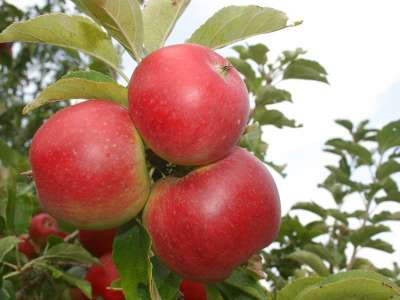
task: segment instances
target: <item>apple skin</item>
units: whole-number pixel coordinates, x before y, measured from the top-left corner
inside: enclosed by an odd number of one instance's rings
[[[79,239],[84,248],[85,248],[95,256],[99,257],[103,255],[112,251],[113,243],[115,237],[117,233],[117,228],[105,230],[79,230]]]
[[[93,299],[96,299],[96,297],[101,297],[105,300],[123,300],[125,299],[122,292],[109,289],[106,287],[110,287],[112,282],[119,278],[119,275],[115,266],[113,262],[111,253],[108,253],[100,258],[101,265],[93,265],[88,271],[85,277],[85,279],[91,283]]]
[[[161,157],[173,163],[181,165],[203,165],[220,159],[228,154],[238,142],[248,119],[249,111],[249,103],[247,89],[239,74],[229,62],[215,52],[203,46],[192,44],[179,44],[160,49],[147,56],[134,71],[129,86],[129,108],[130,114],[143,139],[152,150]]]
[[[59,232],[59,228],[57,220],[53,218],[53,217],[46,213],[40,213],[32,217],[29,229],[29,235],[34,242],[40,246],[42,246],[47,243],[48,238],[50,235],[54,235],[58,236]]]
[[[126,109],[121,106],[109,101],[99,100],[90,100],[64,109],[55,114],[41,126],[34,136],[30,152],[30,159],[40,203],[43,209],[55,217],[78,228],[91,229],[105,229],[114,228],[128,221],[137,215],[143,207],[148,196],[149,188],[149,181],[142,142],[138,135]]]
[[[157,183],[152,191],[144,213],[144,223],[152,239],[154,251],[165,264],[173,271],[184,278],[202,282],[215,282],[228,278],[233,269],[248,260],[250,256],[267,246],[275,239],[279,231],[280,219],[280,204],[278,192],[272,177],[266,168],[260,161],[247,151],[237,147],[230,155],[215,163],[198,169],[179,179],[170,177]]]
[[[28,259],[32,259],[35,255],[36,257],[36,252],[34,247],[30,241],[28,237],[24,236],[20,236],[20,241],[17,246],[17,250],[25,255]]]
[[[183,300],[207,300],[207,291],[204,285],[201,283],[196,282],[188,280],[182,280],[181,284],[180,285],[180,292],[181,292],[183,296]]]

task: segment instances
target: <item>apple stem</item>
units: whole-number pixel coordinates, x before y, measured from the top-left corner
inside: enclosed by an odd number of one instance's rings
[[[228,63],[223,65],[218,65],[218,70],[220,74],[224,77],[226,77],[228,74],[229,70],[233,68],[233,65],[232,65]]]

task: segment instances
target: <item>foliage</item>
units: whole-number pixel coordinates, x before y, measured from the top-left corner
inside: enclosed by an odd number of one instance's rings
[[[28,173],[21,177],[21,172],[29,170],[27,151],[33,134],[46,118],[69,103],[58,100],[104,98],[123,105],[127,103],[126,86],[119,82],[129,80],[120,67],[121,49],[138,62],[148,53],[163,46],[177,21],[189,4],[190,0],[147,0],[146,5],[136,0],[101,1],[79,0],[72,1],[86,16],[71,16],[76,12],[63,1],[48,1],[43,7],[36,6],[22,12],[9,3],[0,0],[1,43],[30,42],[14,44],[12,57],[1,62],[0,155],[0,299],[70,299],[70,287],[78,287],[87,297],[91,295],[91,285],[83,279],[88,266],[98,262],[76,240],[76,229],[62,224],[63,229],[70,234],[64,238],[52,236],[45,247],[35,249],[37,256],[30,259],[17,250],[20,237],[27,232],[31,216],[38,211],[36,196]],[[375,214],[375,208],[385,201],[400,201],[398,188],[393,176],[399,169],[399,121],[391,123],[379,130],[367,128],[367,122],[363,122],[356,127],[348,120],[340,120],[336,122],[346,128],[352,137],[348,140],[332,139],[327,142],[327,151],[339,157],[337,165],[327,166],[330,176],[320,185],[331,194],[337,205],[328,209],[316,203],[298,203],[292,210],[308,210],[317,216],[316,221],[305,224],[292,212],[284,217],[276,249],[253,256],[246,265],[238,267],[226,281],[206,286],[209,299],[347,299],[386,299],[399,297],[400,290],[389,278],[397,282],[399,272],[397,266],[390,270],[380,269],[364,258],[358,257],[359,250],[365,246],[388,252],[394,251],[389,243],[374,236],[389,230],[382,222],[399,220],[399,213],[384,211]],[[266,159],[267,144],[261,138],[266,126],[297,128],[298,124],[270,106],[292,101],[291,93],[276,86],[281,80],[304,79],[327,83],[327,73],[319,63],[304,58],[305,50],[285,51],[271,63],[266,45],[252,45],[237,45],[233,47],[239,57],[230,57],[231,62],[243,76],[254,104],[248,126],[239,143],[283,175],[283,167]],[[167,269],[151,252],[151,241],[138,218],[121,227],[113,248],[113,259],[121,278],[112,284],[112,288],[122,289],[127,299],[178,299],[180,278]],[[188,41],[205,45],[211,48],[221,48],[255,35],[275,31],[290,26],[284,13],[274,9],[255,6],[230,6],[220,10],[195,31]],[[181,177],[191,169],[167,163],[147,149],[147,158],[153,181],[171,174]],[[363,199],[364,209],[353,212],[344,211],[343,204],[357,194]],[[359,168],[371,170],[371,181],[359,181],[354,175]],[[259,279],[267,279],[272,289],[266,289]],[[361,220],[361,226],[353,226],[352,219]],[[346,249],[352,249],[352,255],[347,258]]]
[[[230,57],[229,59],[234,66],[244,77],[249,92],[253,99],[255,104],[251,112],[248,126],[240,142],[241,146],[246,148],[271,167],[277,172],[284,176],[284,171],[285,165],[279,165],[265,158],[268,146],[262,136],[266,126],[274,126],[281,129],[286,127],[295,128],[301,126],[294,120],[287,117],[280,111],[272,108],[283,102],[292,102],[292,96],[290,92],[277,87],[278,83],[283,80],[294,79],[301,79],[319,81],[327,83],[327,73],[323,67],[317,62],[301,58],[306,53],[303,49],[298,48],[293,51],[285,51],[272,62],[268,56],[269,48],[263,44],[249,45],[251,46],[239,45],[232,47],[238,53],[239,57]]]
[[[367,121],[363,121],[356,125],[348,120],[336,120],[337,124],[344,128],[348,136],[347,139],[338,138],[330,139],[325,144],[325,151],[337,156],[337,164],[325,166],[329,174],[319,187],[327,191],[332,199],[333,206],[326,206],[323,201],[315,202],[300,202],[294,205],[288,215],[283,218],[280,235],[277,241],[277,248],[263,254],[265,260],[264,269],[273,283],[278,288],[282,288],[290,277],[303,277],[307,275],[315,275],[325,276],[330,273],[335,273],[357,269],[362,270],[376,271],[392,279],[396,283],[400,283],[399,270],[396,263],[391,270],[376,265],[369,259],[359,255],[361,249],[370,248],[392,254],[394,250],[390,241],[379,238],[379,234],[391,231],[388,222],[400,221],[400,213],[396,211],[389,211],[382,207],[385,202],[399,202],[399,190],[395,177],[400,171],[399,157],[400,145],[398,138],[399,121],[393,121],[378,129],[369,127]],[[310,212],[315,218],[309,223],[303,222],[295,213],[300,210]],[[354,211],[349,211],[345,205],[349,203],[358,202],[360,208]]]

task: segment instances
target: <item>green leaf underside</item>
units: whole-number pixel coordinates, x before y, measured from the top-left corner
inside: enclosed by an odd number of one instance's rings
[[[224,281],[224,283],[233,287],[239,290],[243,293],[253,297],[256,299],[263,300],[267,297],[267,293],[265,289],[250,275],[242,268],[236,268],[233,272],[229,278]]]
[[[298,294],[306,288],[315,284],[321,281],[322,279],[323,278],[317,276],[313,276],[311,277],[307,277],[298,279],[291,283],[287,285],[281,290],[279,291],[277,296],[277,300],[291,300],[295,299]]]
[[[23,112],[25,114],[49,102],[61,100],[80,99],[100,99],[113,101],[124,106],[127,106],[128,100],[128,93],[126,88],[116,83],[109,77],[101,73],[93,71],[86,72],[72,72],[49,86],[40,93],[35,100],[24,107]]]
[[[325,276],[329,274],[330,273],[328,269],[325,265],[320,257],[314,253],[302,250],[299,250],[289,255],[288,258],[296,261],[300,263],[304,264],[308,266],[321,276]]]
[[[162,300],[175,300],[177,295],[179,292],[179,285],[182,279],[177,275],[169,270],[158,258],[154,256],[151,260],[153,267],[153,274],[154,280],[158,290],[160,296]]]
[[[19,240],[17,237],[13,236],[9,236],[0,239],[0,264],[5,256],[5,255],[14,249],[17,245],[19,241]]]
[[[277,110],[267,110],[265,107],[259,106],[254,110],[253,118],[257,121],[262,125],[273,125],[279,128],[287,127],[291,127],[293,128],[298,127],[301,125],[297,125],[295,121],[291,119],[289,119],[281,112]]]
[[[195,31],[187,42],[200,44],[213,49],[221,48],[228,45],[255,35],[276,31],[287,27],[287,16],[283,12],[270,8],[251,5],[249,6],[231,6],[223,8],[210,18],[200,28]]]
[[[386,226],[382,225],[369,225],[367,226],[361,227],[361,228],[352,232],[350,236],[350,240],[353,244],[357,246],[362,245],[369,242],[372,237],[378,234],[385,232],[389,232],[390,228]]]
[[[60,259],[74,261],[87,265],[90,265],[94,263],[99,263],[98,259],[92,256],[89,252],[79,245],[67,243],[60,243],[51,248],[40,258],[48,260],[51,259]]]
[[[358,144],[340,139],[336,138],[335,139],[331,139],[326,142],[326,145],[331,146],[337,149],[346,151],[350,154],[357,157],[365,164],[372,164],[372,156],[368,149]]]
[[[101,1],[91,0],[81,0],[76,4],[79,6],[85,11],[90,13],[89,15],[96,19],[98,23],[105,27],[107,31],[127,49],[138,62],[141,58],[143,54],[143,39],[144,33],[141,9],[137,1],[138,0],[105,0]]]
[[[144,44],[145,48],[148,52],[152,52],[163,46],[174,27],[177,21],[191,1],[189,0],[148,0],[143,10],[144,34]]]
[[[118,69],[119,57],[117,52],[113,47],[111,40],[101,28],[89,19],[81,16],[70,16],[60,13],[53,13],[40,16],[30,20],[21,22],[13,23],[0,34],[0,43],[17,41],[33,43],[42,43],[79,50],[100,60],[107,64],[119,73],[123,73]]]
[[[293,300],[326,300],[324,299],[335,300],[349,299],[356,300],[386,300],[395,295],[399,295],[400,291],[399,288],[385,277],[377,273],[363,270],[355,270],[352,271],[334,274],[327,277],[318,283],[307,288],[297,295],[297,297]]]
[[[400,163],[393,159],[389,159],[388,161],[379,166],[376,172],[376,175],[378,179],[383,179],[395,173],[400,172]]]
[[[303,59],[297,59],[290,63],[286,69],[283,75],[283,79],[300,79],[320,81],[325,83],[329,83],[326,77],[327,73],[325,69],[317,62],[309,60]]]
[[[400,120],[396,120],[398,121],[391,122],[383,127],[378,133],[377,136],[377,141],[379,145],[379,149],[381,153],[383,153],[389,149],[393,147],[400,147]]]
[[[124,294],[127,300],[134,300],[145,299],[140,289],[140,286],[148,286],[151,281],[151,264],[149,258],[149,253],[151,245],[150,239],[145,229],[139,225],[136,225],[127,231],[118,235],[114,241],[113,248],[113,260],[117,268],[121,281],[121,287],[123,288]],[[150,288],[146,291],[150,293]]]

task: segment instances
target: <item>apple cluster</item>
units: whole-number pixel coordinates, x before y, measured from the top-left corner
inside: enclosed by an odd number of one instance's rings
[[[110,245],[102,247],[104,230],[112,230],[107,239],[112,241],[117,227],[136,217],[143,211],[142,220],[151,238],[154,252],[170,269],[190,282],[215,282],[227,278],[234,268],[246,262],[249,257],[271,243],[277,235],[280,221],[280,203],[276,186],[265,165],[246,150],[237,146],[248,120],[250,107],[246,86],[233,66],[216,52],[202,46],[191,44],[182,44],[162,48],[145,57],[134,71],[128,88],[129,110],[108,100],[89,100],[66,108],[53,115],[35,134],[30,151],[30,161],[41,207],[52,216],[81,229],[80,239],[83,244],[92,237],[88,234],[85,238],[85,231],[102,233],[86,244],[97,244],[90,251],[101,258],[103,265],[112,265]],[[167,177],[153,184],[150,179],[145,154],[145,147],[172,164],[195,167],[193,171],[181,178]],[[115,268],[107,276],[114,279],[117,275]],[[89,276],[100,270],[89,270]]]

